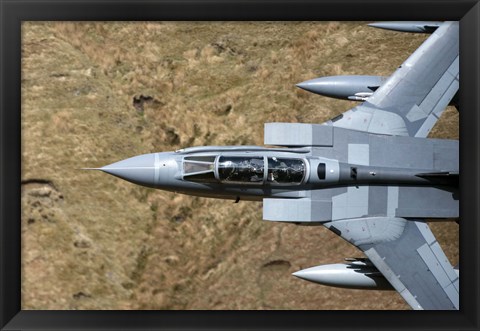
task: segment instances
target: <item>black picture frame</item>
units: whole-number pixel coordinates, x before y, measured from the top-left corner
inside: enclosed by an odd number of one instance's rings
[[[480,4],[472,0],[379,1],[375,0],[299,1],[290,0],[254,1],[243,0],[223,1],[218,0],[136,1],[110,1],[0,0],[1,25],[0,36],[1,49],[0,138],[0,230],[1,237],[0,260],[0,326],[2,330],[77,329],[97,330],[102,329],[183,329],[258,329],[296,330],[303,329],[450,329],[475,330],[479,328],[479,228],[478,224],[479,216],[479,114]],[[21,136],[20,131],[21,87],[21,21],[46,21],[47,20],[81,21],[86,20],[110,21],[115,20],[139,21],[152,20],[236,20],[364,20],[460,20],[460,105],[461,211],[460,243],[461,283],[460,310],[451,312],[426,311],[422,312],[404,311],[199,311],[22,311],[20,295],[21,282],[20,225],[20,200]]]

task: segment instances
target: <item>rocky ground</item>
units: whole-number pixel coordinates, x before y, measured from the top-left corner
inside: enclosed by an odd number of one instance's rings
[[[322,227],[306,227],[262,221],[262,203],[226,201],[193,197],[147,189],[99,172],[83,171],[79,168],[103,166],[135,155],[201,145],[263,145],[263,123],[275,121],[321,123],[354,106],[352,102],[329,99],[297,89],[295,83],[321,76],[348,74],[389,75],[420,45],[427,35],[404,34],[368,28],[365,23],[307,22],[229,22],[206,23],[183,22],[95,23],[25,22],[22,30],[22,309],[409,309],[400,296],[393,292],[336,289],[306,282],[291,276],[292,272],[319,264],[340,263],[346,257],[360,257],[363,253]],[[458,263],[458,225],[454,223],[435,223],[433,229],[451,262]],[[436,137],[458,139],[458,112],[449,108],[431,133]]]

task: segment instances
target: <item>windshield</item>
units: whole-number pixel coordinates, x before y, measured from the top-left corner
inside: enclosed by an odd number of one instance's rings
[[[183,176],[185,180],[197,182],[216,182],[214,171],[214,164],[215,156],[189,156],[184,158],[183,165]]]

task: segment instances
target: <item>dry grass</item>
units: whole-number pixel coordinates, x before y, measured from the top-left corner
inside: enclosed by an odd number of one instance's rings
[[[351,102],[328,99],[299,90],[293,84],[315,77],[342,74],[389,74],[425,39],[424,35],[399,34],[369,28],[357,23],[268,22],[218,23],[167,22],[131,23],[31,23],[23,24],[22,71],[22,178],[44,180],[23,186],[22,204],[23,256],[22,309],[407,309],[397,293],[371,292],[352,291],[323,287],[295,279],[290,273],[309,266],[341,262],[344,257],[361,256],[360,252],[323,228],[270,223],[261,220],[261,203],[242,202],[234,205],[230,202],[191,197],[143,188],[97,172],[80,171],[79,168],[101,166],[138,154],[202,145],[247,144],[263,145],[263,123],[276,121],[320,123],[353,106]],[[458,261],[458,230],[455,224],[434,227],[453,264]],[[458,113],[448,110],[433,134],[442,137],[458,138]],[[152,98],[135,108],[133,100],[143,95]],[[38,188],[51,192],[46,196],[38,195]]]

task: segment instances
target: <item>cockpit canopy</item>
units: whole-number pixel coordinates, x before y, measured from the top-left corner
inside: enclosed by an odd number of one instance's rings
[[[264,157],[242,157],[220,156],[217,162],[218,175],[218,179],[223,182],[232,183],[262,183],[264,179]]]
[[[300,184],[303,180],[305,176],[305,161],[302,159],[294,159],[284,158],[268,157],[268,166],[267,181],[269,182],[283,184]]]
[[[261,185],[266,183],[274,185],[297,185],[302,183],[305,177],[305,160],[297,158],[283,158],[260,156],[221,156],[188,156],[184,158],[183,164],[184,180],[209,183],[216,182],[228,183]]]
[[[183,175],[185,180],[197,182],[203,182],[210,183],[217,182],[214,171],[215,156],[189,156],[184,158],[183,163]]]

